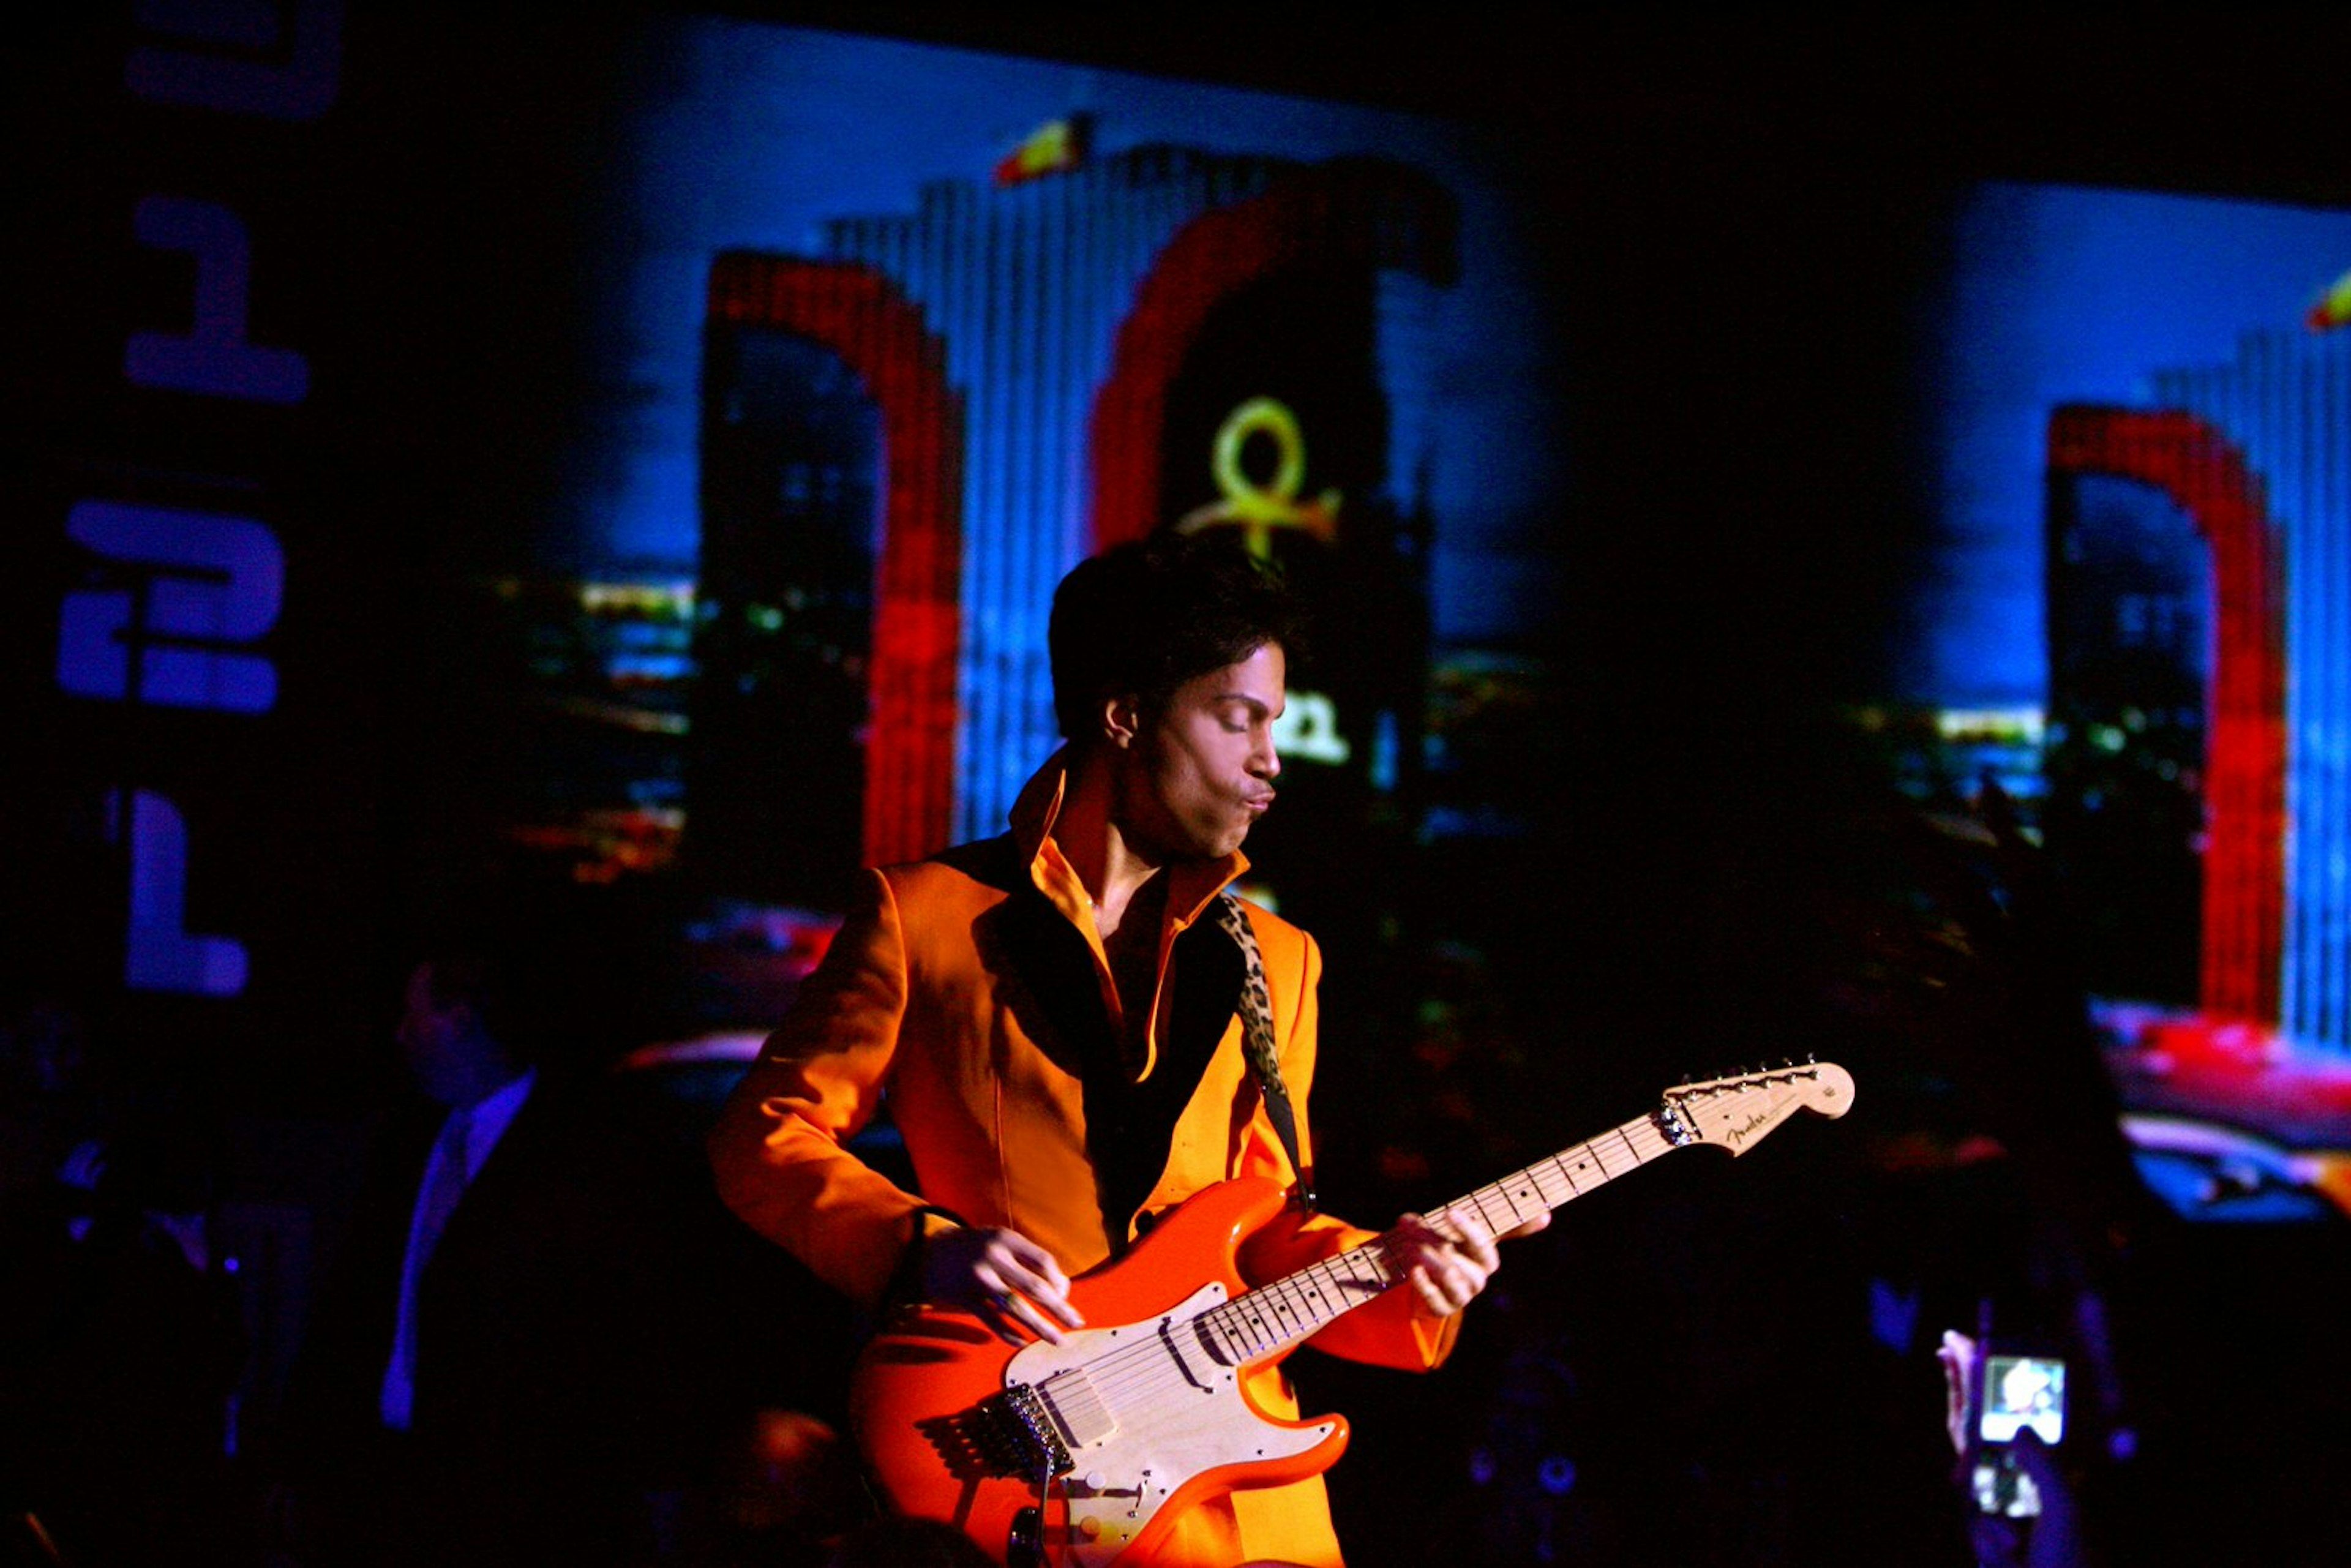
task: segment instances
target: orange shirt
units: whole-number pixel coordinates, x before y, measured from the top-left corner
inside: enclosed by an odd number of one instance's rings
[[[1002,958],[998,942],[1020,874],[1085,940],[1112,1019],[1119,1002],[1084,888],[1050,836],[1064,779],[1057,759],[1029,783],[1013,812],[1013,854],[973,845],[920,863],[870,872],[829,954],[724,1110],[710,1140],[721,1192],[736,1212],[850,1297],[879,1304],[928,1203],[978,1225],[1014,1228],[1047,1248],[1073,1276],[1112,1257],[1086,1137],[1083,1080],[1067,1045],[1039,1026],[1037,1004]],[[1165,1166],[1141,1210],[1153,1215],[1221,1180],[1249,1174],[1289,1186],[1297,1176],[1250,1082],[1236,1011],[1176,1121]],[[1340,1562],[1321,1479],[1244,1493],[1193,1510],[1161,1557],[1165,1563],[1232,1564],[1255,1556],[1320,1566]],[[1318,950],[1309,936],[1258,906],[1244,905],[1264,956],[1277,1042],[1303,1147],[1311,1150],[1308,1102],[1315,1070]],[[1409,1291],[1396,1291],[1329,1325],[1311,1343],[1353,1359],[1419,1370],[1447,1354],[1458,1320],[1425,1317]],[[1291,1208],[1249,1243],[1240,1261],[1251,1282],[1281,1275],[1372,1239],[1372,1233]],[[1247,863],[1238,853],[1221,863],[1173,866],[1159,949],[1158,987],[1167,986],[1173,945]],[[904,1191],[842,1146],[872,1118],[885,1092],[923,1194]],[[1252,1373],[1250,1395],[1270,1415],[1295,1416],[1296,1401],[1278,1364]],[[1159,1067],[1159,1040],[1146,1031],[1138,1082]]]

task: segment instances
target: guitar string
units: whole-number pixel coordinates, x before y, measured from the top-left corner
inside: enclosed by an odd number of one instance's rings
[[[1234,1370],[1266,1360],[1282,1348],[1307,1337],[1354,1306],[1366,1303],[1401,1281],[1404,1272],[1392,1250],[1393,1239],[1383,1237],[1324,1263],[1196,1315],[1194,1320],[1211,1362]],[[1105,1412],[1199,1386],[1179,1354],[1155,1339],[1080,1366]],[[1361,1271],[1368,1260],[1371,1267],[1368,1278]]]
[[[1382,1236],[1358,1248],[1280,1279],[1195,1316],[1217,1348],[1235,1356],[1237,1364],[1260,1360],[1382,1293],[1404,1278],[1392,1251],[1394,1237]],[[1516,1220],[1530,1218],[1510,1193],[1525,1184],[1542,1196],[1545,1213],[1672,1147],[1645,1122],[1638,1124],[1646,1153],[1625,1136],[1631,1126],[1531,1166],[1447,1207],[1472,1207],[1497,1229],[1507,1228],[1492,1213],[1497,1204],[1507,1208]],[[1184,1370],[1158,1343],[1131,1348],[1152,1353],[1144,1369],[1163,1375],[1140,1384],[1122,1375],[1121,1357],[1114,1354],[1087,1367],[1099,1391],[1106,1381],[1113,1397],[1186,1381]],[[1376,1283],[1353,1301],[1345,1301],[1363,1281],[1349,1277],[1366,1251],[1376,1260]],[[1577,1181],[1567,1161],[1580,1153],[1600,1166],[1599,1180]],[[1625,1143],[1628,1157],[1614,1166],[1598,1145],[1613,1138]],[[1326,1290],[1341,1298],[1335,1306],[1325,1296]],[[1545,1187],[1561,1193],[1554,1202]]]
[[[1234,1369],[1265,1358],[1386,1291],[1404,1278],[1392,1255],[1393,1234],[1384,1236],[1204,1311],[1186,1322],[1202,1327],[1213,1357],[1219,1352],[1236,1356]],[[1494,1217],[1495,1205],[1514,1217],[1509,1224],[1531,1218],[1510,1195],[1531,1186],[1547,1213],[1677,1147],[1650,1117],[1644,1117],[1537,1163],[1445,1207],[1474,1208],[1495,1230],[1509,1228]],[[1184,1363],[1154,1335],[1046,1375],[1038,1387],[1066,1373],[1080,1373],[1103,1405],[1155,1398],[1178,1388],[1197,1386]],[[1367,1251],[1375,1259],[1379,1284],[1355,1300],[1346,1301],[1348,1261]],[[1304,1305],[1297,1296],[1334,1290],[1341,1304]],[[1575,1177],[1587,1165],[1597,1167],[1597,1179]],[[1624,1152],[1613,1155],[1602,1145],[1621,1143]],[[1570,1158],[1584,1156],[1571,1168]]]
[[[1384,1236],[1361,1248],[1274,1281],[1205,1314],[1247,1361],[1273,1353],[1290,1340],[1309,1335],[1403,1280],[1391,1253],[1392,1237]],[[1653,1131],[1645,1121],[1538,1163],[1445,1206],[1472,1208],[1492,1230],[1499,1232],[1531,1218],[1536,1207],[1546,1213],[1671,1147],[1663,1138],[1646,1136]],[[1369,1249],[1380,1259],[1380,1282],[1353,1301],[1342,1270],[1347,1260]],[[1614,1168],[1600,1145],[1611,1140],[1625,1142],[1632,1158]],[[1581,1154],[1601,1167],[1597,1179],[1577,1180],[1574,1171],[1588,1169],[1585,1161],[1570,1167],[1569,1156]],[[1637,1124],[1653,1146],[1646,1153],[1633,1147],[1625,1134]],[[1336,1288],[1342,1299],[1336,1305],[1322,1297],[1325,1285]],[[1241,1313],[1253,1301],[1265,1302],[1263,1312]],[[1531,1207],[1520,1201],[1531,1193],[1538,1202]]]
[[[1356,1306],[1366,1304],[1402,1280],[1386,1257],[1390,1236],[1382,1235],[1358,1248],[1267,1283],[1196,1314],[1186,1322],[1205,1324],[1228,1352],[1238,1352],[1238,1364],[1269,1356],[1290,1342],[1309,1336]],[[1581,1145],[1571,1146],[1445,1207],[1471,1207],[1496,1231],[1510,1228],[1496,1219],[1490,1206],[1498,1201],[1510,1213],[1510,1225],[1530,1218],[1510,1195],[1523,1182],[1532,1187],[1547,1213],[1680,1145],[1666,1134],[1659,1116],[1654,1113],[1633,1120]],[[1056,1372],[1085,1372],[1099,1396],[1104,1378],[1115,1380],[1116,1391],[1127,1395],[1142,1385],[1125,1380],[1134,1362],[1141,1359],[1146,1371],[1164,1371],[1159,1387],[1187,1381],[1183,1368],[1155,1338],[1115,1348]],[[1376,1249],[1384,1280],[1358,1300],[1332,1307],[1303,1303],[1299,1298],[1318,1295],[1325,1282],[1345,1292],[1339,1271],[1355,1254]],[[1270,1333],[1249,1334],[1240,1324],[1264,1325],[1263,1315],[1243,1316],[1249,1302],[1262,1300],[1278,1325]],[[1578,1182],[1568,1158],[1583,1155],[1599,1166],[1597,1181]],[[1620,1166],[1612,1166],[1605,1145],[1621,1143],[1631,1158]],[[1543,1189],[1545,1170],[1568,1190],[1554,1200]]]

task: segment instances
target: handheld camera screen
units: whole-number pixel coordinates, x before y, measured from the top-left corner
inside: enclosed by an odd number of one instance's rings
[[[2046,1444],[2059,1443],[2064,1431],[2065,1368],[2063,1361],[2038,1357],[1990,1355],[1984,1372],[1984,1402],[1978,1432],[1985,1444],[2011,1443],[2021,1429],[2030,1426]]]

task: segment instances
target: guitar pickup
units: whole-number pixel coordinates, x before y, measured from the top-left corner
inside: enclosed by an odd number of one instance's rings
[[[1119,1426],[1083,1370],[1069,1369],[1048,1377],[1033,1387],[1033,1393],[1071,1448],[1082,1448],[1099,1444],[1114,1435]]]

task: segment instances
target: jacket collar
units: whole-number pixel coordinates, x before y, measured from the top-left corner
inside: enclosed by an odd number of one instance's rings
[[[1070,750],[1066,746],[1056,751],[1023,788],[1009,814],[1013,840],[1039,891],[1082,930],[1092,932],[1091,896],[1052,835],[1069,784]],[[1186,929],[1224,889],[1249,868],[1248,859],[1238,851],[1215,861],[1179,861],[1169,864],[1168,908],[1176,930]]]

